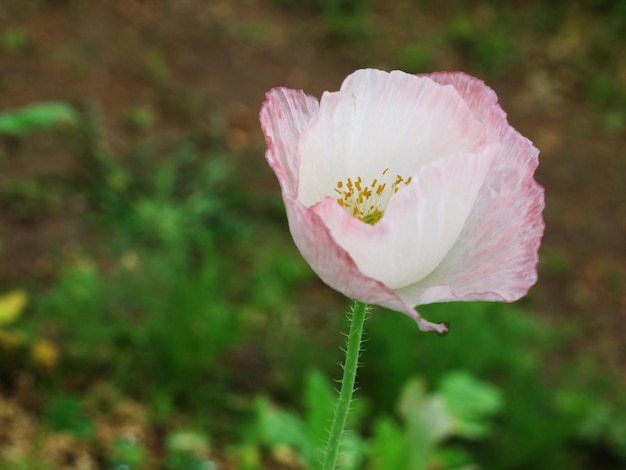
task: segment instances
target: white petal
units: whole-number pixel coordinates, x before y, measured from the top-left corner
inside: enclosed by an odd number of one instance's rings
[[[325,93],[322,98],[319,112],[302,135],[298,147],[300,162],[300,179],[297,196],[306,205],[311,206],[327,196],[334,196],[333,191],[338,181],[361,176],[366,182],[378,178],[387,166],[392,174],[407,177],[415,174],[422,165],[450,155],[476,151],[484,142],[484,130],[453,87],[440,85],[428,78],[411,75],[397,71],[389,73],[375,70],[360,70],[348,77],[338,93]]]

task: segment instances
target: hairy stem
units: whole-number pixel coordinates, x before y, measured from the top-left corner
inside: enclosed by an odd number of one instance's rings
[[[342,436],[350,408],[355,382],[362,337],[364,322],[368,306],[364,303],[356,301],[349,316],[350,324],[350,329],[348,337],[345,362],[343,368],[343,378],[339,397],[335,411],[335,415],[331,427],[324,458],[323,470],[334,470],[339,452]]]

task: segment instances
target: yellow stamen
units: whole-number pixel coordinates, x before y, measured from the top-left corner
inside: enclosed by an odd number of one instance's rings
[[[404,178],[397,174],[395,180],[390,186],[387,192],[388,185],[386,181],[380,183],[378,178],[373,179],[371,184],[367,187],[362,186],[362,177],[357,177],[354,181],[350,178],[338,182],[335,191],[339,196],[337,200],[340,206],[346,209],[354,216],[368,224],[374,225],[380,221],[392,195],[398,192],[399,188],[407,185],[412,182],[412,177]],[[382,173],[383,177],[387,174],[390,168],[385,168]],[[380,178],[386,180],[387,178]]]

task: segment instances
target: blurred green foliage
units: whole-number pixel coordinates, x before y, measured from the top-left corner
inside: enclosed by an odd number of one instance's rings
[[[6,51],[13,54],[17,54],[25,52],[28,48],[30,44],[30,39],[28,33],[21,29],[17,28],[9,28],[2,32],[0,36],[0,46]]]
[[[569,368],[550,371],[549,378],[541,379],[547,366],[546,362],[563,343],[567,342],[568,334],[541,325],[524,311],[509,305],[497,303],[472,302],[465,304],[435,304],[421,307],[420,312],[434,322],[452,319],[451,333],[445,337],[425,336],[410,328],[411,320],[391,313],[382,312],[374,317],[368,326],[369,340],[362,361],[369,366],[361,371],[362,381],[377,408],[389,411],[394,403],[390,392],[401,386],[405,377],[417,371],[434,381],[448,381],[450,372],[462,364],[465,370],[478,377],[487,378],[499,388],[505,405],[489,439],[481,445],[481,460],[486,459],[496,468],[515,468],[546,464],[551,468],[578,468],[573,463],[585,459],[570,449],[579,439],[580,427],[591,409],[586,408],[606,394],[603,375],[599,370],[590,377],[588,368],[572,359]],[[561,406],[561,398],[573,383],[587,383],[585,413],[581,410],[565,409]],[[615,406],[614,410],[620,409],[621,404]]]
[[[116,439],[109,456],[111,466],[115,470],[132,470],[144,467],[143,466],[147,451],[142,444],[132,437],[126,436],[121,436]]]
[[[177,173],[187,153],[171,160],[176,164],[162,166],[151,178],[130,177],[129,184],[120,187],[106,176],[117,171],[113,163],[105,168],[97,192],[106,199],[100,216],[103,224],[113,229],[106,256],[117,262],[105,272],[92,257],[82,255],[62,274],[57,283],[41,300],[36,309],[36,319],[44,324],[49,321],[61,340],[68,345],[68,360],[74,358],[77,368],[85,358],[108,369],[126,388],[143,395],[145,383],[154,383],[173,396],[207,402],[202,396],[202,383],[210,377],[212,361],[223,348],[236,344],[240,328],[239,312],[231,299],[244,294],[248,284],[234,285],[223,272],[236,272],[237,259],[225,254],[225,241],[236,243],[237,236],[230,237],[233,222],[222,217],[224,203],[211,193],[214,179],[222,175],[221,162],[209,164],[189,186]],[[119,173],[126,173],[128,169],[119,169]]]
[[[36,179],[32,178],[15,178],[10,181],[0,189],[0,206],[10,218],[23,222],[32,222],[54,213],[60,209],[65,188],[61,182],[50,179],[40,178]]]
[[[427,393],[424,381],[418,378],[411,379],[402,387],[394,415],[382,415],[377,417],[371,427],[373,431],[369,438],[350,431],[344,436],[338,469],[380,469],[401,468],[409,470],[421,470],[429,468],[454,468],[472,463],[471,454],[463,448],[447,445],[452,438],[459,439],[479,440],[489,436],[491,429],[490,419],[502,408],[501,396],[496,388],[478,381],[467,373],[451,371],[434,393]],[[257,403],[257,420],[248,439],[255,445],[265,446],[274,454],[290,455],[290,459],[304,461],[307,469],[321,468],[321,454],[329,424],[332,420],[335,395],[330,385],[323,375],[315,371],[308,374],[305,386],[306,405],[304,415],[276,407],[263,397]],[[365,402],[359,401],[351,414],[349,427],[358,429],[366,411]],[[292,454],[286,453],[286,447]]]
[[[309,10],[321,15],[326,32],[331,36],[342,41],[359,41],[370,35],[372,28],[373,28],[371,2],[370,0],[273,0],[276,4],[291,8],[297,8]]]
[[[6,135],[19,137],[38,130],[54,129],[62,126],[71,127],[77,126],[80,118],[74,108],[64,103],[58,102],[46,102],[29,105],[19,108],[7,110],[0,112],[0,135]]]
[[[213,463],[208,457],[210,450],[210,446],[208,436],[201,432],[191,431],[186,430],[170,434],[167,438],[166,443],[168,453],[168,457],[165,463],[166,470],[209,470],[217,468],[217,464]]]
[[[78,397],[67,395],[60,395],[51,398],[47,404],[43,419],[45,423],[53,429],[70,433],[79,437],[89,437],[93,431],[93,424],[90,420],[86,418],[81,408],[81,402]]]

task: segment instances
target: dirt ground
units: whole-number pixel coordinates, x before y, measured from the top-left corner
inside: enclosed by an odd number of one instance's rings
[[[149,109],[155,114],[155,125],[143,132],[168,143],[190,133],[226,132],[229,147],[256,156],[245,160],[243,172],[257,171],[259,190],[278,192],[278,187],[263,158],[263,144],[257,117],[265,92],[276,85],[301,88],[318,97],[323,90],[337,90],[344,77],[355,69],[367,66],[389,69],[395,66],[383,49],[407,41],[401,30],[394,34],[394,19],[413,14],[417,28],[445,20],[445,12],[431,18],[422,16],[407,2],[376,2],[374,13],[382,35],[366,54],[358,45],[347,46],[330,41],[311,11],[284,8],[269,0],[112,0],[104,3],[81,0],[3,0],[0,6],[0,32],[10,30],[25,32],[27,41],[19,50],[0,49],[0,110],[45,100],[92,101],[102,104],[110,143],[116,154],[123,155],[136,139],[137,131],[127,124],[132,109]],[[511,123],[542,150],[537,178],[546,189],[546,226],[539,280],[525,304],[550,322],[586,332],[581,349],[595,352],[615,371],[626,371],[626,243],[626,135],[603,133],[554,56],[574,52],[583,32],[573,27],[556,33],[551,44],[537,48],[533,60],[518,74],[485,79],[498,94]],[[0,212],[0,238],[2,245],[0,284],[7,286],[52,278],[64,251],[87,237],[85,205],[70,193],[61,202],[61,209],[31,221],[20,221]],[[56,176],[67,179],[78,170],[70,140],[56,134],[39,136],[16,145],[5,138],[0,185],[8,184],[13,178]],[[468,69],[467,59],[457,51],[441,50],[431,61],[440,70]]]

